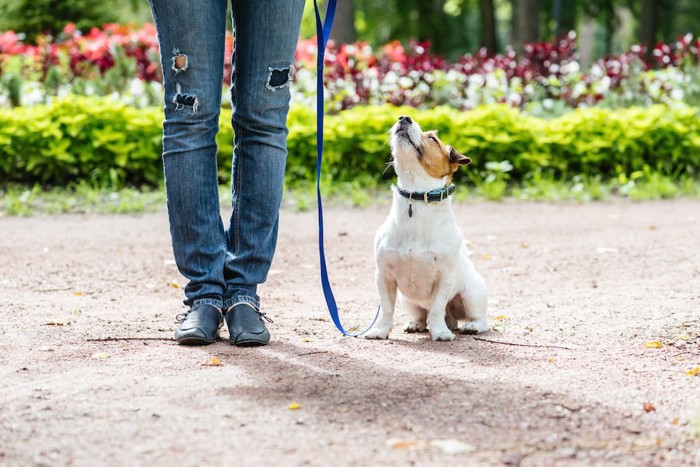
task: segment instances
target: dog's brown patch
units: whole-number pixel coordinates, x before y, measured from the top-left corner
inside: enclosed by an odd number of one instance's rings
[[[471,162],[470,158],[459,153],[452,147],[443,143],[437,136],[437,132],[433,130],[421,133],[421,144],[422,154],[420,158],[420,162],[426,172],[431,176],[435,178],[441,178],[447,176],[451,179],[451,177],[460,165],[466,165]]]

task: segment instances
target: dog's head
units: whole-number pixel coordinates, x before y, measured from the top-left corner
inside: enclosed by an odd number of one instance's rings
[[[450,183],[454,172],[462,165],[466,165],[471,162],[470,158],[461,154],[449,145],[445,145],[438,137],[436,131],[423,132],[417,123],[407,116],[401,116],[391,130],[391,137],[390,141],[392,152],[393,164],[400,182],[406,182],[419,188],[423,185],[435,185],[435,180],[439,180],[446,185]]]

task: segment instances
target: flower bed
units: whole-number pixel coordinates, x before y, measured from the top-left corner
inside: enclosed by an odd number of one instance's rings
[[[328,99],[328,111],[335,112],[361,105],[393,104],[424,108],[445,104],[461,110],[471,109],[483,104],[504,103],[538,115],[557,115],[574,108],[590,106],[624,107],[631,105],[673,104],[683,102],[700,105],[699,40],[689,35],[681,37],[673,44],[660,44],[653,51],[651,61],[646,61],[644,47],[634,46],[627,53],[596,61],[588,70],[583,70],[578,60],[575,34],[570,33],[557,42],[528,44],[520,57],[511,48],[504,54],[492,56],[482,50],[473,55],[466,54],[453,64],[431,53],[428,44],[412,43],[405,47],[396,41],[375,49],[363,42],[338,46],[331,44],[326,55],[326,73],[324,77]],[[11,30],[0,35],[0,106],[48,103],[53,97],[70,94],[97,95],[115,95],[129,104],[145,106],[159,104],[161,99],[161,74],[154,26],[147,24],[139,29],[110,24],[83,34],[70,24],[56,37],[42,36],[33,44],[26,44]],[[299,41],[295,62],[297,71],[293,88],[294,101],[312,106],[315,99],[316,43],[314,39]],[[233,39],[229,33],[226,40],[225,82],[230,82],[230,61]]]

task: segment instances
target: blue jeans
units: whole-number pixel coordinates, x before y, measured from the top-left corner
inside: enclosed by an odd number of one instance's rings
[[[286,160],[287,116],[289,108],[292,67],[305,0],[233,0],[234,46],[231,97],[233,111],[232,124],[235,136],[232,169],[232,211],[227,227],[222,220],[219,205],[215,137],[218,131],[222,93],[227,0],[150,0],[151,8],[158,35],[164,84],[163,160],[169,222],[175,261],[180,271],[189,281],[185,288],[185,304],[210,303],[225,310],[236,302],[246,302],[260,308],[257,286],[265,281],[275,251]]]

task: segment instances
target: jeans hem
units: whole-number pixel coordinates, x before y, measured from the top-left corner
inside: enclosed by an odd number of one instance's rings
[[[222,300],[213,298],[203,298],[201,299],[195,299],[192,304],[192,307],[203,304],[209,304],[214,306],[220,309],[220,310],[223,309],[223,304]]]
[[[252,305],[258,311],[260,307],[259,299],[255,298],[255,297],[243,295],[238,295],[240,296],[235,296],[231,298],[224,301],[224,310],[228,311],[233,305],[240,303],[246,303]]]

